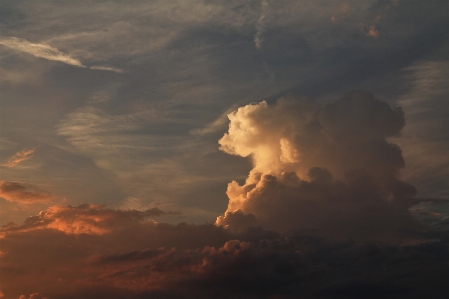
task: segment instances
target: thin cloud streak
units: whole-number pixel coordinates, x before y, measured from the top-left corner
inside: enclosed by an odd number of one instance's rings
[[[262,47],[263,39],[263,35],[265,31],[265,20],[267,11],[268,3],[266,0],[263,0],[261,4],[262,8],[262,12],[258,20],[257,19],[256,27],[257,31],[254,40],[255,46],[259,51]]]
[[[80,62],[81,61],[73,57],[58,50],[58,49],[45,44],[37,43],[32,43],[24,39],[13,37],[0,37],[0,44],[10,48],[16,50],[27,53],[39,58],[43,58],[48,60],[61,62],[70,65],[83,68],[89,68],[93,70],[97,70],[110,71],[117,73],[123,73],[123,70],[117,68],[104,66],[94,66],[88,67]]]
[[[95,70],[111,71],[117,73],[123,73],[123,70],[117,68],[104,66],[93,66],[89,68]]]
[[[62,62],[73,66],[86,68],[86,66],[84,65],[78,60],[68,55],[61,52],[57,49],[48,45],[35,43],[32,43],[24,39],[13,37],[0,37],[0,44],[13,49],[30,54],[36,57],[43,58],[49,60]]]
[[[34,149],[26,150],[28,149],[22,149],[24,150],[18,152],[12,156],[3,164],[0,166],[4,166],[10,168],[11,168],[15,166],[20,163],[29,159],[33,156],[34,153],[36,148],[32,148]]]

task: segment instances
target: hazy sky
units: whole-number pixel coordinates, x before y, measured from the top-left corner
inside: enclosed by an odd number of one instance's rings
[[[349,271],[325,254],[338,251],[331,242],[354,240],[425,246],[409,250],[425,255],[426,250],[440,253],[441,261],[449,259],[443,245],[421,242],[432,239],[449,240],[440,235],[447,227],[449,188],[449,1],[377,0],[350,1],[330,0],[255,1],[190,0],[106,1],[100,0],[52,1],[0,0],[0,224],[2,228],[0,255],[0,298],[13,298],[129,298],[183,298],[185,290],[197,298],[227,298],[301,295],[320,298],[334,298],[341,285],[336,282],[320,289],[321,280],[312,274],[331,271],[330,277],[366,272],[359,262],[372,257],[362,249],[346,249],[355,266]],[[315,238],[302,257],[296,256],[304,231]],[[248,280],[237,287],[230,277],[248,267],[254,270],[242,275]],[[376,248],[387,265],[397,247]],[[423,276],[400,282],[390,293],[378,293],[387,298]],[[434,259],[425,263],[437,273],[446,271]],[[334,271],[321,269],[320,263],[304,265],[306,258],[333,266]],[[371,280],[382,286],[381,269],[376,269]],[[295,269],[280,278],[275,267]],[[395,264],[391,277],[408,271]],[[304,280],[311,281],[305,290],[294,282]],[[295,231],[295,245],[285,239]],[[258,289],[271,280],[273,285]],[[248,265],[240,263],[243,255]]]

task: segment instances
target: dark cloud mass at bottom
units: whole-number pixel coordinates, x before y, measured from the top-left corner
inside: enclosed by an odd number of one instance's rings
[[[63,298],[384,298],[444,298],[449,290],[447,283],[449,268],[448,236],[446,231],[435,231],[412,217],[409,211],[415,192],[414,187],[400,180],[399,170],[405,166],[399,147],[386,141],[387,137],[398,135],[404,124],[404,115],[400,108],[391,107],[368,93],[356,91],[344,95],[334,103],[323,106],[291,96],[279,100],[277,104],[270,106],[263,102],[246,106],[229,115],[231,122],[228,133],[220,141],[223,150],[232,154],[252,157],[254,167],[243,187],[234,182],[228,186],[229,205],[227,212],[213,224],[198,225],[182,223],[177,225],[158,223],[152,220],[177,215],[154,208],[146,211],[111,209],[101,205],[53,206],[35,216],[30,217],[21,225],[10,223],[1,229],[1,289],[6,299],[23,297],[56,299]]]

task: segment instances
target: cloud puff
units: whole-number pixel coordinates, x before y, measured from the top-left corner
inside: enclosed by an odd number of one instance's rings
[[[244,157],[251,156],[254,166],[243,187],[236,182],[229,183],[227,192],[229,203],[226,214],[218,218],[217,224],[232,227],[236,223],[248,222],[242,218],[255,217],[264,228],[283,230],[302,229],[314,229],[328,235],[359,236],[371,237],[398,231],[414,226],[405,202],[415,194],[415,188],[399,179],[399,170],[405,166],[399,146],[387,142],[386,137],[397,136],[405,124],[404,115],[400,107],[391,107],[364,91],[354,91],[343,95],[340,99],[323,107],[307,99],[300,99],[290,96],[278,100],[277,104],[270,106],[265,102],[245,106],[230,114],[229,130],[219,142],[223,151]]]
[[[43,203],[47,203],[51,202],[54,198],[54,196],[47,192],[28,185],[27,186],[14,182],[0,181],[0,196],[8,201],[13,202],[17,202],[22,204]]]
[[[29,159],[32,157],[36,149],[36,148],[32,149],[28,149],[30,150],[24,149],[23,150],[18,152],[9,158],[2,166],[5,166],[10,168],[15,166],[20,163]]]

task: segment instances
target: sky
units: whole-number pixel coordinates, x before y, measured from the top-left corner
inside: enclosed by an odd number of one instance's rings
[[[247,0],[154,0],[106,1],[0,0],[0,227],[0,299],[121,298],[365,298],[369,296],[389,298],[437,298],[446,287],[449,259],[449,104],[449,1],[377,0],[350,1],[340,0]]]

